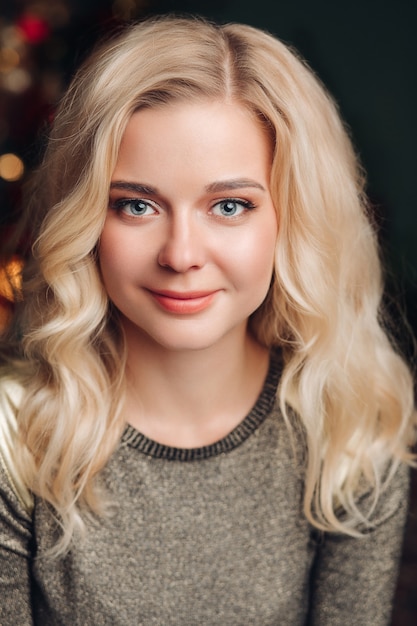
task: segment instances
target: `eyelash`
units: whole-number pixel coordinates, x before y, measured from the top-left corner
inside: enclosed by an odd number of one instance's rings
[[[228,219],[230,218],[237,217],[243,212],[252,210],[256,208],[256,205],[250,201],[232,197],[230,198],[226,198],[219,200],[213,204],[211,211],[214,215]],[[135,204],[142,204],[145,210],[151,207],[155,212],[156,209],[151,201],[140,198],[121,198],[110,203],[110,208],[114,210],[118,213],[122,213],[125,208]],[[245,210],[237,214],[239,215],[231,214],[227,215],[227,214],[218,215],[212,211],[218,206],[232,204],[242,207]],[[129,217],[140,217],[146,215],[143,213],[136,214],[129,213],[131,214],[125,213]]]

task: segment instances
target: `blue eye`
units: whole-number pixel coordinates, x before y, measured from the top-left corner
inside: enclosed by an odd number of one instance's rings
[[[137,217],[147,215],[151,215],[157,212],[156,210],[149,202],[142,199],[121,199],[113,202],[113,207],[116,211],[121,212],[128,216],[132,216]]]
[[[246,210],[255,208],[254,204],[250,202],[245,200],[230,199],[226,199],[219,202],[213,207],[212,211],[214,215],[219,215],[225,217],[233,217],[237,216],[241,214]]]

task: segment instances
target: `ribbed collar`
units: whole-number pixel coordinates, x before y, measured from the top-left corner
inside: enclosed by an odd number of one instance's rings
[[[175,461],[194,461],[206,459],[224,453],[229,452],[243,443],[264,421],[270,412],[275,401],[278,384],[282,370],[282,356],[280,350],[272,350],[268,372],[263,388],[254,407],[238,426],[222,439],[212,444],[196,448],[178,448],[161,444],[150,439],[131,426],[127,425],[121,439],[122,444],[128,445],[153,458]]]

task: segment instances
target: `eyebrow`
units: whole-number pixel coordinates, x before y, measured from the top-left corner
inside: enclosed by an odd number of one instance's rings
[[[244,188],[254,188],[266,191],[265,187],[263,185],[252,179],[244,178],[239,178],[237,179],[233,179],[221,181],[216,181],[207,185],[204,190],[208,193],[215,193]],[[158,191],[157,188],[144,184],[140,183],[125,181],[113,181],[110,186],[110,189],[119,189],[134,192],[139,194],[154,195],[158,195]]]
[[[243,178],[239,178],[237,179],[233,179],[221,181],[214,182],[207,185],[205,189],[208,193],[212,193],[238,189],[245,188],[256,188],[261,190],[266,191],[265,187],[256,181],[251,179]]]
[[[158,190],[155,188],[144,184],[125,181],[113,181],[110,185],[110,189],[117,189],[129,191],[134,192],[139,194],[154,195],[158,195]]]

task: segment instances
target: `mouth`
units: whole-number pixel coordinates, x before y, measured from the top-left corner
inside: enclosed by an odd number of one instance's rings
[[[148,290],[151,295],[161,308],[168,312],[183,315],[188,315],[200,312],[209,307],[216,295],[218,291],[201,291],[179,292],[168,290],[156,291]]]

